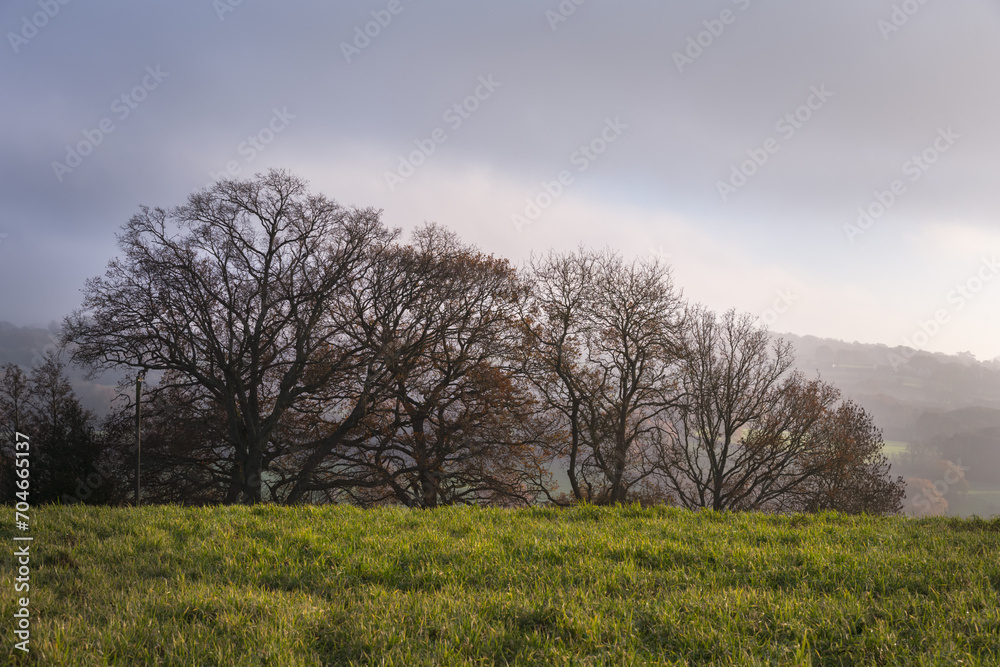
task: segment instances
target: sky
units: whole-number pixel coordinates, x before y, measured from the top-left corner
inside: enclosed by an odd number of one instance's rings
[[[720,311],[733,308],[753,314],[775,331],[994,358],[1000,356],[1000,224],[1000,2],[993,0],[840,0],[835,3],[750,0],[675,2],[588,0],[273,2],[254,0],[147,1],[6,0],[0,7],[0,285],[0,321],[44,326],[78,308],[85,279],[100,274],[117,251],[115,233],[143,205],[170,208],[219,178],[247,178],[273,167],[288,169],[342,204],[383,208],[386,224],[406,230],[427,221],[440,222],[483,250],[519,263],[550,248],[613,247],[626,256],[666,260],[686,298]]]

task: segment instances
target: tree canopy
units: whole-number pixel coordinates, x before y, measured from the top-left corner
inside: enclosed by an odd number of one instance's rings
[[[288,172],[272,171],[248,180],[221,181],[170,210],[142,207],[117,236],[121,254],[85,286],[82,308],[66,319],[62,336],[76,362],[92,367],[159,373],[160,380],[143,397],[149,459],[143,485],[152,500],[176,502],[343,502],[431,507],[461,503],[494,504],[660,502],[725,510],[898,512],[902,481],[889,479],[880,432],[866,413],[827,383],[791,372],[793,350],[747,315],[715,313],[684,300],[668,266],[657,260],[627,260],[613,251],[548,252],[519,267],[464,243],[454,233],[434,224],[419,226],[405,240],[375,209],[340,206]],[[109,420],[106,433],[124,461],[130,438],[124,411]],[[11,376],[5,405],[20,405],[23,379]]]

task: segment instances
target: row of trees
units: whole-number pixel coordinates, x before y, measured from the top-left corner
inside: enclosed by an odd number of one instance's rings
[[[63,338],[75,361],[96,369],[125,368],[159,377],[144,397],[143,486],[149,500],[194,503],[321,502],[398,503],[417,508],[459,503],[489,504],[660,502],[725,510],[895,512],[901,507],[902,479],[890,480],[880,433],[866,413],[828,384],[791,372],[792,350],[746,316],[714,313],[684,301],[665,265],[585,249],[536,257],[521,270],[461,242],[453,233],[432,224],[421,227],[405,242],[371,209],[346,208],[308,190],[303,180],[274,170],[253,180],[219,182],[171,211],[143,208],[119,234],[120,257],[86,285],[83,308],[65,320]],[[124,467],[129,459],[131,406],[124,406],[102,429],[105,446]]]

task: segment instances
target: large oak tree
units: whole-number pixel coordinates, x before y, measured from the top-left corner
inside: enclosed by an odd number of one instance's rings
[[[187,204],[168,210],[142,207],[117,237],[122,256],[111,261],[104,276],[87,280],[82,308],[66,319],[63,340],[74,345],[73,360],[95,368],[124,367],[140,372],[166,371],[183,384],[194,385],[215,403],[224,419],[223,430],[233,451],[226,502],[261,502],[266,450],[283,417],[297,402],[326,389],[331,378],[359,364],[359,351],[343,336],[336,306],[349,297],[349,286],[376,249],[391,243],[392,235],[383,227],[378,210],[343,207],[322,195],[310,193],[304,180],[274,169],[247,181],[222,181],[189,197]]]
[[[334,442],[321,437],[306,449],[310,460],[294,483],[287,499],[296,503],[305,493],[345,498],[364,505],[389,502],[421,508],[460,503],[524,504],[532,501],[546,475],[541,462],[547,441],[547,422],[539,417],[516,360],[520,340],[516,324],[517,305],[526,295],[509,263],[462,244],[456,235],[434,224],[416,229],[411,244],[395,246],[367,269],[349,299],[352,338],[366,349],[366,412],[349,437]],[[330,413],[329,406],[342,404],[352,387],[332,384],[329,396],[316,400],[312,420],[304,410],[302,422],[324,425],[329,432],[341,427],[346,408]]]

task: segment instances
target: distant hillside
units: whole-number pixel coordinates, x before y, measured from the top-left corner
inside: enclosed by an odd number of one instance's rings
[[[818,373],[871,413],[884,433],[894,473],[924,481],[909,484],[910,506],[917,513],[946,513],[956,515],[1000,515],[1000,363],[996,360],[981,362],[969,354],[950,355],[919,352],[908,348],[845,342],[808,336],[780,335],[795,345],[799,370],[812,376]],[[916,498],[925,511],[913,506]],[[919,486],[921,497],[914,492]]]
[[[1000,407],[1000,360],[978,361],[970,354],[949,355],[916,351],[909,348],[846,342],[809,336],[778,334],[795,345],[799,368],[807,373],[817,371],[846,390],[871,395],[883,395],[922,406],[948,409],[973,406]]]
[[[923,427],[915,430],[917,417],[926,414],[938,415],[969,408],[980,408],[978,414],[994,415],[1000,408],[1000,364],[996,361],[982,362],[967,354],[949,355],[919,352],[906,348],[857,343],[788,334],[777,334],[795,345],[798,369],[809,375],[817,374],[839,387],[845,395],[854,399],[875,415],[889,440],[906,440],[927,434]],[[992,422],[995,417],[976,417],[980,421]],[[961,421],[966,422],[972,413],[968,413]]]
[[[38,363],[47,351],[58,352],[57,328],[54,323],[47,329],[27,327],[18,327],[8,322],[0,322],[0,365],[12,362],[28,370]],[[68,361],[68,355],[63,354],[63,358],[67,365],[66,372],[77,395],[84,407],[102,417],[109,411],[111,403],[115,396],[117,382],[124,375],[110,373],[92,380],[86,379],[84,370],[70,365]]]

